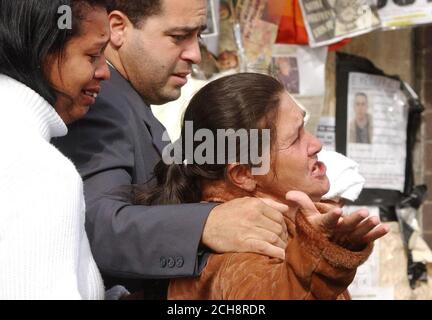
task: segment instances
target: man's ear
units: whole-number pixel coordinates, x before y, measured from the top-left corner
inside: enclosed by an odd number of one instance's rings
[[[112,45],[116,48],[120,48],[123,44],[125,40],[126,34],[128,28],[133,28],[133,25],[129,19],[125,14],[117,10],[113,10],[109,15],[109,22],[111,34],[110,40]]]
[[[234,164],[230,164],[227,166],[226,175],[229,181],[237,187],[242,189],[248,192],[254,192],[256,188],[257,183],[254,177],[251,173],[251,168],[245,165],[240,164],[236,163]]]

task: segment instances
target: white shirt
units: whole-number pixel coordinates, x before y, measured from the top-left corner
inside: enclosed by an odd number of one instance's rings
[[[82,180],[73,164],[66,158],[49,142],[51,138],[66,135],[67,128],[52,106],[30,88],[0,73],[0,299],[104,299],[104,289],[102,280],[91,253],[88,239],[84,229],[85,215],[85,206]]]

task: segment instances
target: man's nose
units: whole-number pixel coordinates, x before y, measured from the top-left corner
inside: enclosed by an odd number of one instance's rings
[[[193,64],[199,64],[201,61],[201,54],[198,37],[196,38],[187,43],[187,44],[185,48],[182,52],[181,57],[182,60],[185,60]]]

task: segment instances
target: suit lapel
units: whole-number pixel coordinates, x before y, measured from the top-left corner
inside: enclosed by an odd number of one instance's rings
[[[162,155],[163,148],[169,143],[162,140],[163,135],[166,130],[156,117],[153,114],[149,106],[146,110],[147,115],[143,119],[143,120],[149,131],[152,137],[153,144],[158,151],[160,155],[161,157]]]

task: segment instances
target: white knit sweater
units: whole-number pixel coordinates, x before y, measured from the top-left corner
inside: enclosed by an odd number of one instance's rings
[[[102,280],[91,253],[87,236],[84,229],[85,209],[82,181],[73,164],[48,142],[53,137],[66,135],[67,131],[65,124],[51,106],[41,97],[28,87],[4,75],[0,75],[0,299],[104,299],[104,289]]]

